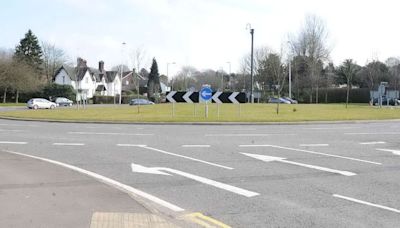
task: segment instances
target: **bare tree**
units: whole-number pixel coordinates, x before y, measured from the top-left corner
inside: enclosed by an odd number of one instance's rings
[[[349,93],[352,85],[353,79],[356,75],[360,68],[359,66],[354,63],[352,59],[346,59],[339,68],[337,73],[339,74],[337,75],[344,77],[346,80],[347,87],[346,98],[346,108],[347,108],[349,100]]]
[[[47,82],[47,83],[51,83],[56,72],[62,65],[66,63],[68,58],[67,57],[65,53],[62,49],[56,47],[55,44],[50,43],[45,41],[42,41],[43,57],[43,67]]]
[[[318,103],[318,90],[319,86],[318,84],[323,65],[329,58],[330,50],[327,43],[328,39],[328,34],[326,26],[323,20],[315,15],[307,15],[304,24],[297,36],[291,38],[290,43],[291,48],[293,53],[305,57],[308,67],[309,71],[310,87],[310,102],[312,102],[313,91],[315,88],[316,94],[316,103]]]

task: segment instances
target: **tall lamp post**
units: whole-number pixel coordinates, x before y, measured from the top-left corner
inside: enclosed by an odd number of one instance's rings
[[[123,54],[122,55],[122,58],[120,70],[120,82],[119,97],[119,103],[121,106],[122,100],[122,79],[123,75],[122,77],[123,71]],[[124,42],[122,44],[122,50],[121,52],[123,53],[124,50],[124,46],[127,44]]]
[[[174,62],[168,63],[167,61],[167,77],[169,81],[169,65],[172,64],[176,64],[176,62]],[[173,91],[173,82],[171,78],[171,89],[170,87],[171,91]]]
[[[229,83],[231,91],[232,90],[231,75],[231,62],[229,61],[225,63],[229,64],[229,78],[228,76],[229,79]]]
[[[288,81],[289,88],[289,98],[292,98],[292,90],[291,85],[292,87],[291,83],[292,85],[291,68],[291,63],[292,57],[290,53],[289,54],[288,58],[289,64],[288,62],[289,70],[288,68],[289,72],[289,80],[288,78],[289,82]],[[290,45],[290,43],[288,40],[288,44]]]
[[[255,29],[251,28],[251,24],[247,24],[246,28],[250,30],[251,38],[251,69],[251,90],[250,97],[251,103],[254,103],[254,99],[253,90],[254,86],[253,73],[253,62],[254,64],[253,55],[253,51],[254,35],[254,30]]]

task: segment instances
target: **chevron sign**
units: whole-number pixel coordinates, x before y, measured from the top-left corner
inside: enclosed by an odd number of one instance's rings
[[[234,103],[232,104],[246,103],[246,94],[241,92],[214,92],[212,93],[212,97],[211,99],[213,103]],[[172,92],[167,92],[166,99],[167,102],[176,103],[199,103],[199,96],[200,96],[199,92],[192,92],[170,91]]]

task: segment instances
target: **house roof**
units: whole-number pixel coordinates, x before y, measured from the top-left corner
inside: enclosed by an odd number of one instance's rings
[[[96,89],[96,91],[101,92],[102,91],[106,91],[106,89],[104,85],[98,85]]]
[[[64,70],[70,78],[72,80],[76,80],[76,68],[66,65],[62,65],[56,72],[54,76],[54,77],[60,73],[62,69],[63,70]]]
[[[117,76],[118,72],[116,71],[106,71],[106,81],[108,82],[112,82],[114,81],[116,76]]]

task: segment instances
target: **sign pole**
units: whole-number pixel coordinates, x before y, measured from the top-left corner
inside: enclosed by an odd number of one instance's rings
[[[208,101],[206,101],[205,112],[205,117],[208,118]]]
[[[219,121],[220,113],[220,106],[218,102],[217,105],[217,117]]]

